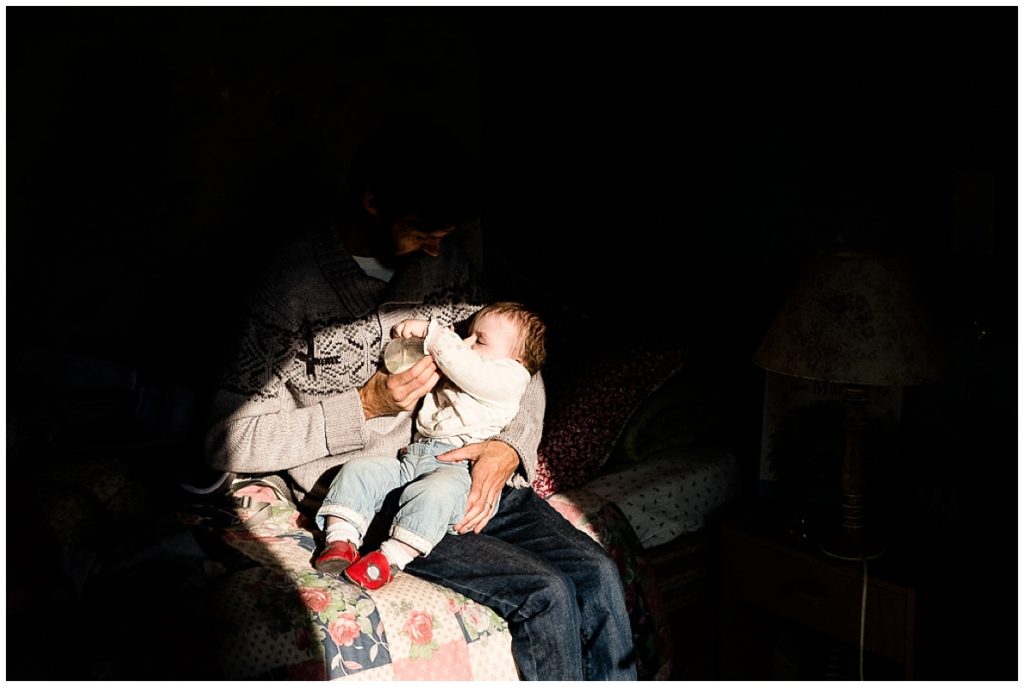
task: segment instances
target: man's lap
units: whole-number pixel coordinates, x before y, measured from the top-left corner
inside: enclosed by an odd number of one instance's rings
[[[482,602],[476,595],[502,589],[515,596],[526,592],[532,584],[544,584],[544,578],[565,577],[579,585],[592,576],[592,568],[608,558],[593,540],[575,527],[529,489],[505,489],[498,512],[481,534],[446,535],[427,557],[418,558],[408,565],[406,570],[421,577],[450,587]],[[519,603],[520,599],[496,599],[492,597],[489,602]]]

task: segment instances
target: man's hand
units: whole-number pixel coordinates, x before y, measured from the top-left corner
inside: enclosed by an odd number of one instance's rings
[[[418,402],[422,398],[436,385],[440,378],[433,357],[425,356],[410,368],[400,373],[392,374],[379,370],[359,389],[359,393],[364,412],[364,417],[368,420],[378,416],[395,415],[404,411],[412,411]]]
[[[460,535],[469,532],[480,533],[494,515],[502,489],[520,463],[518,455],[512,447],[500,441],[486,441],[480,443],[470,444],[439,455],[438,460],[448,462],[467,460],[471,462],[471,487],[467,500],[467,505],[464,517],[454,528]]]

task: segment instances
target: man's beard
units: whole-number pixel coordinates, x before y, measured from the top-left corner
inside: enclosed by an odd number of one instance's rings
[[[397,271],[410,262],[415,258],[415,254],[396,255],[392,252],[384,251],[378,259],[382,266]]]
[[[391,236],[388,223],[381,222],[370,228],[369,241],[372,254],[386,268],[396,270],[400,268],[411,260],[413,254],[396,255],[397,246]]]

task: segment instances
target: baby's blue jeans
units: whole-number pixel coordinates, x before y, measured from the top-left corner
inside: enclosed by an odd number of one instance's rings
[[[350,522],[364,537],[371,520],[380,509],[389,492],[404,485],[399,501],[399,507],[390,530],[391,537],[408,545],[425,555],[463,518],[471,482],[467,463],[463,461],[452,463],[438,461],[435,457],[457,447],[437,440],[429,439],[412,443],[401,457],[371,457],[355,459],[343,465],[335,477],[316,517],[317,525],[324,530],[326,516],[335,516]]]

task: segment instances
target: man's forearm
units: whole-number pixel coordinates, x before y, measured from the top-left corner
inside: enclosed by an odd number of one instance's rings
[[[207,452],[211,467],[237,473],[265,473],[288,469],[332,455],[339,455],[362,448],[367,442],[366,429],[358,394],[352,391],[329,398],[319,404],[298,408],[281,408],[279,402],[270,401],[245,403],[224,419],[214,425],[207,436]]]

